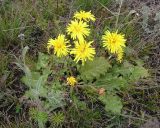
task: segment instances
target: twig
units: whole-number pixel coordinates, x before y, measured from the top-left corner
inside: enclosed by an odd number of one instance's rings
[[[138,119],[136,120],[148,121],[146,120],[141,118],[135,117],[129,115],[119,114],[122,116],[127,118]]]
[[[23,29],[35,26],[35,25],[31,26],[27,26],[23,27],[14,28],[3,30],[2,29],[3,32],[8,31],[12,31],[20,29]]]
[[[118,15],[116,15],[116,19],[115,28],[117,28],[119,19],[120,14],[122,5],[123,4],[123,0],[120,0],[119,11],[118,10]]]
[[[96,0],[95,1],[97,2],[102,6],[113,15],[116,16],[116,14],[117,13],[113,12],[101,3],[100,1]]]
[[[146,87],[135,87],[135,89],[144,90],[145,89],[149,89],[160,88],[160,86],[156,85],[158,86]]]

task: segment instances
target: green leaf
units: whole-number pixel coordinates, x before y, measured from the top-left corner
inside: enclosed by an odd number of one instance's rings
[[[86,103],[84,101],[80,101],[75,95],[73,98],[73,101],[76,106],[79,110],[86,110],[87,108]]]
[[[26,85],[29,87],[34,87],[36,83],[40,76],[40,73],[38,72],[31,72],[31,76],[26,75],[22,77],[21,81]]]
[[[117,76],[122,75],[124,77],[128,78],[131,74],[131,73],[134,69],[134,65],[130,64],[128,61],[124,61],[123,65],[119,66],[115,65],[112,69],[111,71],[112,75],[119,77]]]
[[[99,86],[104,88],[109,92],[114,92],[115,90],[119,90],[127,88],[128,83],[127,80],[122,77],[111,76],[108,72],[105,76],[105,77],[99,79],[95,82],[95,86]]]
[[[35,89],[35,88],[29,90],[25,92],[25,96],[31,99],[36,100],[40,97],[46,97],[47,93],[46,87],[45,89],[43,86],[39,86],[41,87]]]
[[[65,121],[65,117],[64,113],[60,112],[56,112],[58,113],[54,113],[51,118],[52,118],[51,123],[52,121],[53,125],[57,126],[61,124]]]
[[[105,110],[108,112],[110,112],[114,114],[120,114],[122,109],[123,105],[120,98],[118,96],[110,94],[111,95],[107,94],[109,95],[103,95],[99,97],[99,100],[102,101],[105,105]]]
[[[60,84],[61,83],[54,83],[52,87],[48,89],[47,100],[45,103],[45,108],[49,110],[49,111],[53,111],[53,110],[63,106],[65,105],[63,94],[62,87]]]
[[[133,81],[137,81],[141,78],[148,77],[149,75],[148,70],[143,67],[143,62],[140,60],[136,60],[136,66],[132,64],[127,61],[124,62],[123,65],[119,66],[121,67],[115,66],[112,68],[112,72],[111,73],[115,76],[123,75],[121,76],[124,77],[126,79]]]
[[[16,113],[20,113],[21,109],[22,109],[20,104],[17,104],[16,107]]]
[[[36,66],[37,70],[41,69],[42,68],[46,68],[48,65],[49,60],[48,62],[49,59],[49,56],[43,53],[39,52],[37,65]]]
[[[103,57],[98,57],[96,58],[92,61],[87,61],[84,66],[81,66],[79,72],[80,70],[81,77],[84,81],[88,81],[87,80],[91,81],[95,78],[99,78],[101,76],[99,75],[104,75],[108,70],[111,66],[108,61],[109,60],[107,60]]]
[[[28,46],[24,47],[24,48],[22,52],[22,60],[24,63],[25,65],[25,60],[26,54],[29,49],[29,47]]]
[[[135,66],[133,71],[130,77],[130,80],[133,81],[137,81],[141,78],[144,78],[149,76],[148,70],[141,66]]]
[[[32,88],[36,87],[37,82],[41,79],[39,78],[43,79],[41,81],[41,85],[44,85],[47,80],[48,76],[48,75],[52,72],[48,70],[50,69],[47,69],[43,70],[43,75],[40,74],[40,72],[31,72],[31,76],[26,76],[28,75],[23,76],[21,80],[23,80],[21,81],[29,87],[34,87]]]
[[[36,99],[41,96],[41,97],[45,97],[47,94],[47,89],[45,87],[46,82],[49,74],[51,73],[46,71],[46,73],[42,75],[38,72],[33,72],[31,73],[31,77],[26,76],[22,77],[22,82],[26,84],[30,89],[27,91],[26,91],[25,95],[30,98],[32,99]]]
[[[50,91],[47,97],[48,102],[45,107],[50,111],[54,110],[65,105],[64,98],[62,94],[64,92],[60,91],[53,91],[52,89],[51,93]]]
[[[29,116],[30,114],[31,118],[37,121],[39,121],[45,123],[47,121],[48,117],[47,113],[42,111],[39,111],[39,110],[35,108],[31,108],[29,111]]]

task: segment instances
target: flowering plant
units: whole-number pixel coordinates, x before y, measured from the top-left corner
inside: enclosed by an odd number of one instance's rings
[[[105,106],[106,111],[112,114],[121,114],[123,106],[121,98],[119,94],[123,95],[123,91],[131,88],[130,85],[141,78],[149,76],[147,70],[143,67],[143,63],[139,60],[135,60],[135,64],[131,63],[129,60],[125,59],[125,55],[128,55],[125,52],[127,47],[125,35],[120,33],[118,30],[112,32],[108,30],[102,35],[100,46],[104,47],[99,49],[95,47],[93,47],[96,42],[93,41],[95,40],[91,40],[90,33],[93,31],[88,27],[93,24],[91,23],[96,21],[95,16],[90,12],[81,11],[75,13],[71,22],[67,26],[66,31],[67,35],[60,33],[57,38],[54,39],[50,38],[47,44],[47,49],[49,54],[39,53],[38,61],[35,65],[36,69],[29,69],[25,62],[25,55],[27,51],[27,48],[24,48],[23,58],[22,62],[16,64],[25,72],[25,76],[21,80],[30,88],[25,94],[28,100],[34,101],[36,103],[32,106],[38,110],[32,109],[30,111],[32,118],[38,121],[40,127],[44,127],[44,123],[47,121],[46,117],[48,117],[55,109],[60,108],[66,106],[71,103],[75,103],[77,104],[81,102],[77,96],[76,93],[79,89],[83,92],[88,96],[92,95],[85,90],[93,90],[94,95],[96,99],[102,102]],[[108,53],[108,57],[97,53],[98,50],[102,50],[104,54]],[[42,115],[39,117],[32,115]],[[68,104],[68,96],[70,101]],[[45,118],[40,118],[41,116]]]
[[[68,55],[68,53],[73,54],[74,54],[75,58],[75,59],[73,60],[77,62],[82,61],[82,66],[88,60],[93,60],[94,56],[96,53],[95,48],[94,48],[90,45],[95,41],[86,41],[86,39],[89,35],[91,32],[90,28],[89,27],[88,22],[96,20],[94,15],[90,13],[92,12],[90,11],[88,12],[82,11],[75,13],[73,18],[76,18],[70,22],[72,23],[69,23],[66,30],[67,34],[71,37],[72,40],[68,41],[65,37],[65,35],[59,35],[58,38],[53,39],[49,39],[47,49],[48,47],[48,52],[50,48],[54,48],[54,54],[58,57],[60,57]],[[115,54],[117,55],[117,59],[120,63],[122,60],[124,52],[124,48],[126,47],[126,40],[123,34],[118,34],[118,31],[114,32],[111,32],[107,30],[103,36],[102,37],[103,45],[110,53]],[[71,46],[71,42],[74,42],[74,48],[68,48]]]

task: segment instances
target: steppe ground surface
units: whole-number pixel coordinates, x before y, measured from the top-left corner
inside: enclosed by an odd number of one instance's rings
[[[89,101],[85,98],[87,94],[81,92],[82,90],[76,90],[76,94],[84,100],[83,102],[89,106],[93,106],[94,114],[91,107],[87,107],[87,111],[83,110],[76,114],[78,108],[74,108],[73,112],[69,109],[70,103],[66,104],[69,105],[64,109],[58,108],[52,113],[57,114],[57,118],[53,118],[53,121],[46,121],[45,127],[52,128],[122,128],[160,128],[160,50],[160,0],[124,0],[120,8],[119,3],[122,0],[27,0],[0,0],[0,78],[0,128],[37,128],[38,126],[36,121],[30,117],[29,108],[35,103],[31,103],[25,100],[24,94],[28,88],[21,80],[24,75],[23,71],[17,67],[15,58],[21,56],[22,52],[22,47],[29,46],[29,50],[26,56],[26,64],[32,69],[38,57],[38,52],[47,53],[47,48],[46,48],[49,37],[55,37],[64,30],[64,28],[70,20],[75,12],[78,10],[92,11],[96,18],[95,27],[95,33],[94,38],[98,43],[101,39],[98,33],[103,33],[106,28],[113,27],[116,19],[112,13],[113,12],[119,12],[118,26],[125,35],[127,39],[127,45],[132,49],[129,49],[129,59],[132,60],[132,57],[138,58],[144,62],[143,66],[147,69],[150,75],[146,78],[140,80],[134,84],[134,87],[127,92],[117,94],[122,98],[123,104],[123,114],[117,116],[108,114],[104,109],[104,104],[98,101],[95,102]],[[99,45],[94,44],[96,48]],[[84,105],[85,104],[81,104],[80,107]]]

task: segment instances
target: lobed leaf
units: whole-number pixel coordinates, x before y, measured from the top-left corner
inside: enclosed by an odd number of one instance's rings
[[[100,75],[104,75],[108,70],[111,66],[108,61],[109,60],[107,60],[103,57],[98,57],[96,58],[92,61],[85,62],[87,63],[83,66],[81,66],[79,72],[80,70],[81,78],[85,81],[91,81],[96,78],[96,79],[100,77]]]
[[[106,95],[103,95],[99,97],[99,100],[102,101],[105,105],[105,110],[114,114],[120,114],[122,109],[123,105],[120,98],[118,96],[110,94]]]

